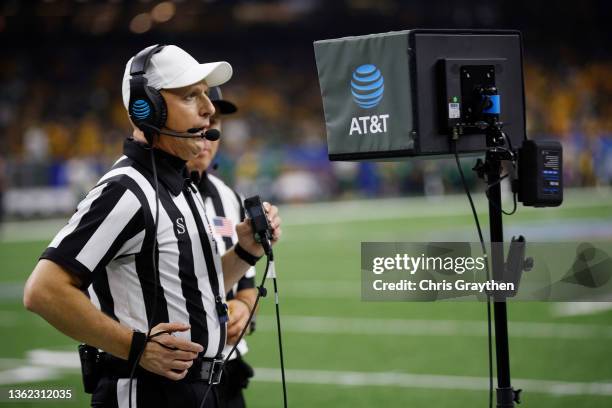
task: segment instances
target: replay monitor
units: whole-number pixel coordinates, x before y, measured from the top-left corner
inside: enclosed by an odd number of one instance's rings
[[[525,139],[525,110],[522,62],[522,39],[519,31],[441,30],[410,30],[336,39],[316,41],[314,47],[325,116],[329,156],[330,160],[380,160],[406,157],[447,155],[453,153],[450,140],[455,140],[457,152],[461,154],[481,154],[498,141],[490,140],[488,130],[494,127],[504,133],[511,145],[519,147]]]

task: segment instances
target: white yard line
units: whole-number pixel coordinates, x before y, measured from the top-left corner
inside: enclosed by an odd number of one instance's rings
[[[38,382],[51,380],[61,378],[67,372],[75,373],[80,371],[80,363],[77,351],[63,351],[37,349],[28,351],[24,360],[12,359],[0,359],[0,385]]]
[[[418,374],[394,372],[369,372],[289,369],[286,371],[288,383],[350,386],[397,387],[404,388],[445,389],[483,391],[488,389],[488,377],[457,376]],[[72,351],[33,350],[28,353],[28,361],[22,366],[0,371],[0,385],[45,381],[61,377],[66,369],[76,373],[79,369],[79,363],[77,353]],[[521,388],[528,392],[550,394],[560,396],[583,395],[612,396],[612,383],[606,382],[574,382],[528,379],[518,379],[514,378],[513,382],[514,388]],[[280,372],[277,368],[255,368],[254,381],[267,382],[280,382]]]
[[[462,194],[434,197],[413,197],[387,198],[363,200],[341,201],[280,206],[281,213],[286,226],[336,223],[369,220],[400,219],[410,219],[428,217],[471,215],[471,211],[466,197]],[[564,193],[564,201],[560,209],[569,209],[590,208],[608,204],[612,204],[612,188],[603,188],[599,189],[567,189]],[[486,199],[483,194],[476,194],[475,199],[475,205],[484,215],[487,207]],[[520,212],[534,212],[543,210],[527,207],[521,207]]]
[[[347,317],[310,316],[290,315],[281,315],[283,331],[295,333],[368,335],[434,336],[458,336],[481,337],[487,335],[487,328],[485,320],[448,320],[398,319]],[[552,338],[575,339],[612,339],[612,326],[606,325],[570,323],[532,322],[509,321],[509,329],[513,338],[536,338],[547,339]],[[0,313],[0,327],[13,327],[18,320],[20,312],[4,311]],[[277,330],[274,318],[269,315],[260,315],[257,319],[258,330],[267,331]]]
[[[320,370],[291,370],[286,370],[287,380],[290,383],[315,384],[324,385],[389,387],[439,389],[468,390],[481,391],[488,390],[488,378],[482,377],[431,375],[389,372],[326,371]],[[573,382],[521,379],[514,378],[512,381],[515,388],[520,388],[527,392],[550,394],[558,396],[585,395],[612,396],[612,383],[594,382]],[[255,368],[255,374],[254,381],[271,382],[281,382],[280,370],[271,368]]]
[[[3,223],[0,227],[0,243],[12,243],[50,240],[67,222],[70,217],[67,216],[64,218],[40,220],[12,221]]]
[[[468,203],[464,195],[457,194],[437,197],[416,197],[386,198],[363,200],[340,201],[294,205],[281,205],[281,213],[286,227],[293,226],[351,222],[358,221],[371,221],[391,219],[412,219],[425,217],[458,216],[471,214]],[[1,225],[0,242],[22,242],[42,240],[50,240],[69,219],[67,217],[55,219],[7,222]],[[564,193],[564,202],[561,209],[568,209],[591,208],[612,203],[612,188],[594,188],[592,189],[567,189]],[[475,197],[477,207],[484,213],[486,209],[485,197],[481,194]],[[526,207],[521,207],[520,212],[530,212],[543,210]]]
[[[567,302],[561,303],[553,304],[552,311],[553,315],[558,316],[575,316],[590,315],[607,311],[612,310],[612,302]]]
[[[58,370],[54,368],[33,366],[29,365],[24,365],[18,367],[2,371],[0,371],[0,385],[26,383],[46,381],[56,379],[62,377],[62,373]]]
[[[282,315],[283,332],[346,335],[390,335],[413,336],[473,336],[478,337],[487,336],[487,326],[485,321],[434,320],[390,319],[368,318],[339,318],[335,317]],[[612,326],[580,324],[570,324],[535,322],[515,322],[511,321],[508,326],[512,338],[569,339],[612,339]],[[257,321],[257,330],[268,331],[276,331],[276,325],[273,316],[260,315]]]

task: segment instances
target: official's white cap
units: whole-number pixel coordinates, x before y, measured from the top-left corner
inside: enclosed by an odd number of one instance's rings
[[[208,86],[212,87],[221,85],[228,81],[232,76],[233,70],[230,64],[224,61],[201,64],[183,49],[173,45],[167,45],[163,49],[152,56],[145,74],[149,86],[158,90],[163,89],[173,89],[191,85],[201,81],[205,80]],[[124,106],[127,108],[130,100],[130,70],[133,59],[133,56],[127,63],[125,68],[122,85],[122,93]]]

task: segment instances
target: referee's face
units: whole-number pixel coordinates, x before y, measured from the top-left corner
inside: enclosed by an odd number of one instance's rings
[[[187,165],[190,170],[197,170],[201,172],[205,171],[210,165],[216,154],[219,146],[219,140],[211,141],[204,139],[204,146],[195,159],[189,161]],[[219,130],[221,133],[221,122],[220,115],[217,113],[210,118],[210,128]]]
[[[173,89],[165,89],[160,91],[166,101],[168,112],[165,128],[169,130],[184,132],[188,129],[193,128],[204,128],[206,131],[210,126],[210,118],[215,113],[215,109],[207,95],[208,87],[204,81],[186,87]],[[191,138],[191,139],[171,137],[162,135],[157,143],[157,147],[175,156],[187,161],[194,159],[205,148],[205,140],[201,138]]]

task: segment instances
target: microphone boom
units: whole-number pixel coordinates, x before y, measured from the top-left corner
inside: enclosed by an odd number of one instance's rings
[[[151,125],[147,124],[142,124],[157,132],[168,136],[174,137],[191,139],[192,138],[204,138],[210,141],[215,141],[219,139],[221,134],[219,130],[215,129],[209,129],[205,132],[203,132],[203,128],[191,128],[186,131],[188,132],[178,132],[170,130],[163,130]]]

